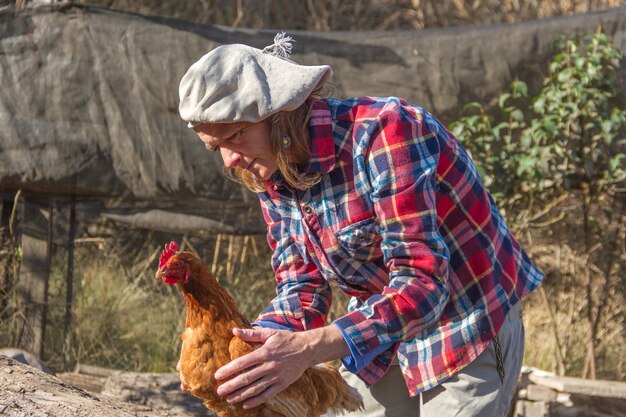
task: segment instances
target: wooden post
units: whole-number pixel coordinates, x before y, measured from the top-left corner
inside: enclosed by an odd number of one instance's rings
[[[42,308],[42,319],[43,325],[41,331],[41,348],[38,356],[42,360],[44,360],[45,350],[45,332],[47,320],[49,287],[49,280],[52,263],[52,257],[54,237],[54,211],[55,205],[54,198],[50,196],[48,203],[48,226],[46,248],[46,275],[44,285],[44,302]]]
[[[51,217],[43,215],[40,205],[25,198],[24,205],[24,214],[22,222],[21,245],[23,256],[20,267],[19,282],[19,302],[22,320],[18,328],[17,346],[34,354],[41,358],[44,352],[44,342],[47,307],[47,298],[49,274],[49,236]]]
[[[10,235],[10,220],[13,209],[13,200],[2,200],[0,223],[0,318],[5,321],[10,317],[12,312],[8,311],[9,305],[9,301],[14,281],[13,272],[15,256],[15,247],[13,239]]]
[[[0,226],[4,234],[9,234],[9,223],[12,211],[13,211],[13,200],[4,200],[3,198],[2,202]]]
[[[72,307],[73,293],[74,245],[76,225],[76,197],[72,195],[70,202],[70,216],[69,225],[67,269],[66,284],[66,305],[64,325],[64,344],[63,348],[64,358],[64,370],[69,371],[71,364],[71,357],[72,333],[71,329],[72,317]]]

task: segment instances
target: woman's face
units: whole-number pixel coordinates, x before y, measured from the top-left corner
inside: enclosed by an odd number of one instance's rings
[[[268,180],[278,168],[276,161],[271,149],[270,125],[267,120],[255,123],[242,122],[213,124],[205,123],[197,125],[194,130],[209,150],[215,151],[219,150],[225,166],[229,168],[239,167],[248,170],[260,180]]]

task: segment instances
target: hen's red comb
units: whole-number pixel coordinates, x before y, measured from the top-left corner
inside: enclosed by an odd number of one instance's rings
[[[162,268],[167,262],[171,257],[173,255],[177,252],[179,248],[175,241],[171,241],[170,243],[165,245],[165,247],[160,256],[159,261],[159,268]]]

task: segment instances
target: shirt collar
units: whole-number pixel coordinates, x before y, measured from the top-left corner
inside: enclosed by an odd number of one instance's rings
[[[335,166],[336,160],[330,108],[326,101],[317,99],[313,99],[311,107],[311,112],[309,120],[310,138],[310,150],[311,154],[308,166],[305,170],[305,173],[317,172],[323,174],[330,172]],[[281,173],[277,170],[268,180],[264,181],[264,185],[269,189],[277,190],[285,184]]]
[[[276,190],[281,186],[282,186],[284,181],[282,176],[279,170],[277,170],[277,171],[273,173],[271,177],[267,180],[263,182],[267,189],[271,189]]]
[[[311,112],[309,121],[310,135],[310,150],[311,154],[309,164],[304,172],[318,172],[322,174],[328,173],[335,167],[336,159],[332,126],[331,112],[328,104],[325,100],[313,99],[311,107]]]

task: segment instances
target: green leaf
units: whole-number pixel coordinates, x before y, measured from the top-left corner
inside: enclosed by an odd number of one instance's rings
[[[610,171],[616,171],[619,166],[621,161],[626,158],[626,154],[620,153],[610,159],[608,164],[609,166]]]
[[[518,109],[512,111],[511,114],[512,119],[516,121],[520,122],[524,120],[524,115],[522,111]]]
[[[529,148],[532,144],[532,132],[529,130],[525,130],[522,134],[520,140],[520,144],[525,148]]]
[[[463,112],[465,112],[471,109],[483,109],[483,106],[478,102],[470,102],[463,107]]]
[[[546,98],[543,96],[538,96],[534,101],[532,105],[533,110],[537,113],[544,113]]]
[[[532,172],[532,168],[536,165],[537,159],[533,157],[529,156],[522,156],[519,161],[519,164],[516,170],[516,175],[519,176],[527,172]]]
[[[610,120],[605,120],[601,121],[601,129],[604,133],[608,134],[612,132],[614,127],[613,121],[609,119]]]
[[[527,97],[528,95],[528,89],[527,84],[523,81],[517,80],[512,83],[512,85],[511,89],[513,93],[513,97],[516,98]]]
[[[501,127],[497,126],[491,129],[491,131],[492,135],[494,140],[499,141],[500,139],[500,128]]]
[[[449,127],[454,136],[458,139],[463,136],[465,127],[462,123],[458,122],[454,122],[449,125]]]
[[[506,101],[507,100],[511,97],[511,94],[509,93],[505,93],[501,95],[500,95],[499,99],[498,104],[500,108],[503,108]]]

